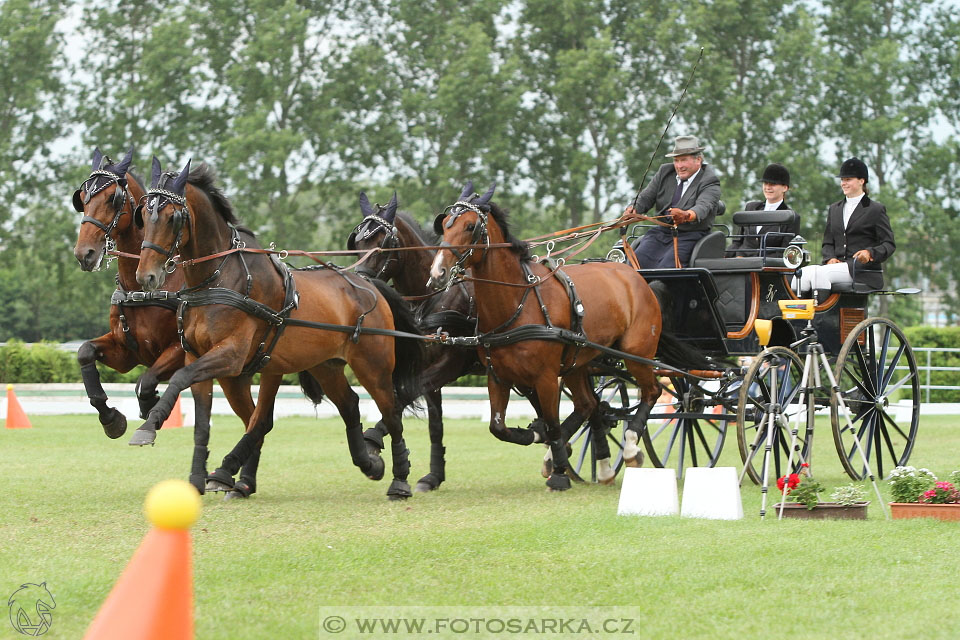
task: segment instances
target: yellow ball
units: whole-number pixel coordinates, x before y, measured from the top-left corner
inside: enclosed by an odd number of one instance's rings
[[[9,383],[6,386],[6,388],[8,391],[13,389],[13,385]]]
[[[187,529],[198,519],[201,509],[201,499],[197,491],[192,485],[185,481],[177,479],[169,479],[156,484],[148,493],[145,500],[144,510],[148,519],[154,526],[165,529]]]

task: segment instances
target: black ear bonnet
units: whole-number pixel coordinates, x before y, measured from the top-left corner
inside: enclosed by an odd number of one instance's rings
[[[111,202],[115,215],[119,215],[127,200],[127,181],[126,174],[132,160],[133,149],[131,148],[121,162],[115,163],[98,149],[94,151],[90,175],[73,194],[73,206],[77,212],[83,213],[84,207],[94,196],[115,183],[116,187]]]
[[[347,249],[356,250],[356,243],[373,236],[382,231],[386,233],[386,238],[380,248],[392,248],[398,245],[397,231],[394,223],[398,207],[396,191],[389,203],[383,207],[378,204],[371,205],[365,193],[361,192],[359,198],[360,206],[363,218],[347,239]]]
[[[444,227],[451,228],[458,216],[464,212],[470,210],[479,213],[488,213],[490,209],[490,202],[496,186],[496,182],[492,183],[487,192],[481,196],[473,192],[473,181],[468,181],[463,188],[458,201],[448,207],[435,218],[433,228],[437,235],[442,236]],[[443,222],[449,215],[449,219],[444,226]]]

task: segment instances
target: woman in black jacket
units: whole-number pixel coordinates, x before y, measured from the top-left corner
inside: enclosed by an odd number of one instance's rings
[[[895,252],[894,236],[884,205],[869,198],[866,188],[868,169],[864,162],[855,157],[847,160],[842,164],[839,175],[845,199],[831,204],[829,208],[822,246],[823,264],[806,267],[801,270],[799,288],[801,295],[816,289],[822,292],[819,298],[823,300],[835,284],[861,283],[874,290],[882,289],[884,285],[882,264]]]

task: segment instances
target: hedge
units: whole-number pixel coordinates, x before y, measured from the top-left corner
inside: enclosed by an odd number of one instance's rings
[[[908,328],[904,332],[912,348],[924,347],[943,348],[960,348],[960,327],[935,328],[922,326]],[[960,386],[960,371],[933,371],[930,375],[930,385]],[[932,352],[930,362],[932,367],[943,366],[960,367],[960,352]],[[930,402],[960,402],[960,390],[931,390],[930,394]],[[925,367],[927,362],[927,353],[920,352],[915,354],[918,367]],[[920,384],[926,384],[927,380],[926,372],[920,371]],[[925,401],[928,393],[921,389],[921,399]]]
[[[79,383],[81,379],[75,353],[60,350],[55,343],[37,343],[29,346],[19,341],[12,341],[0,347],[0,383]],[[938,328],[918,326],[906,329],[905,334],[912,347],[960,348],[960,327]],[[135,382],[144,370],[142,366],[137,367],[124,375],[98,363],[102,382]],[[931,372],[931,384],[960,386],[960,371]],[[960,352],[954,353],[931,353],[931,365],[960,367]],[[932,402],[960,402],[960,390],[932,390],[929,394]],[[482,386],[486,383],[482,376],[466,376],[457,382]],[[926,363],[926,353],[917,353],[917,365],[923,367]],[[296,374],[284,377],[284,384],[297,384]],[[926,374],[921,371],[921,384],[926,384]],[[922,392],[925,401],[927,392]],[[356,382],[351,374],[351,382]],[[253,381],[258,383],[258,376]]]

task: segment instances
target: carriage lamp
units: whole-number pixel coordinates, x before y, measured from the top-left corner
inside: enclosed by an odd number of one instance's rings
[[[614,262],[626,263],[626,257],[623,248],[622,240],[618,240],[606,255],[606,260]]]
[[[779,300],[778,303],[783,318],[787,320],[808,320],[814,317],[816,301],[812,299],[799,299],[797,300]]]
[[[800,267],[808,261],[808,255],[805,255],[806,252],[799,246],[792,244],[783,251],[783,261],[785,266],[791,269],[796,269]]]
[[[758,336],[759,342],[761,347],[765,347],[769,344],[772,328],[772,320],[764,319],[756,319],[754,322],[754,330]]]

